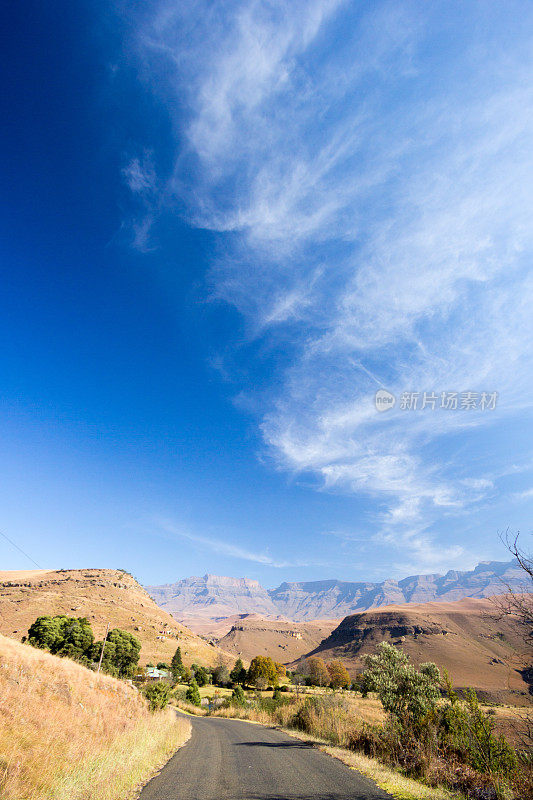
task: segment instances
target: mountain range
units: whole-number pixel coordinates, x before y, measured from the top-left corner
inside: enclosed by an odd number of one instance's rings
[[[507,585],[519,591],[523,582],[523,573],[515,561],[505,562],[483,561],[470,571],[449,570],[445,575],[425,574],[410,576],[398,581],[391,579],[380,582],[349,582],[336,580],[284,583],[272,590],[266,590],[259,582],[245,578],[233,578],[207,574],[202,577],[192,577],[161,586],[146,586],[146,590],[158,605],[194,630],[195,624],[207,620],[218,620],[236,614],[257,614],[263,617],[296,621],[305,621],[325,619],[339,619],[351,614],[386,605],[397,604],[453,601],[468,597],[483,598],[507,591]]]

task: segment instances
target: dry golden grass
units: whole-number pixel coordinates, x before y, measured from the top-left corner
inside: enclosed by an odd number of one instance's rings
[[[331,692],[330,690],[319,690],[296,694],[294,691],[284,697],[291,699],[291,704],[279,708],[276,712],[290,713],[294,714],[305,702],[308,698],[318,696],[334,701],[340,711],[339,723],[343,723],[352,730],[355,725],[365,724],[380,725],[386,720],[382,705],[376,695],[372,694],[365,698],[350,691]],[[228,709],[218,709],[215,713],[219,716],[231,717],[237,715],[241,718],[251,718],[255,719],[255,715],[265,713],[253,708],[239,709],[233,706]],[[262,692],[262,696],[271,697],[273,692]]]
[[[309,728],[318,737],[336,745],[347,746],[354,729],[366,724],[382,724],[385,718],[381,704],[376,697],[362,698],[351,692],[327,692],[323,691],[315,693],[321,697],[321,702],[309,706],[306,710]],[[215,710],[214,715],[229,718],[245,719],[267,725],[272,724],[287,727],[299,709],[305,706],[310,694],[286,695],[286,703],[277,707],[274,711],[264,710],[253,705],[244,707],[232,706]]]
[[[151,715],[144,699],[134,688],[116,679],[95,673],[69,660],[60,658],[0,636],[0,796],[5,800],[120,800],[129,796],[134,788],[149,777],[189,737],[190,727],[185,719],[177,719],[173,710]]]

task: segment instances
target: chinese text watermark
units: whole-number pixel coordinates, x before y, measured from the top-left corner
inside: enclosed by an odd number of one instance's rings
[[[406,391],[401,393],[398,398],[393,394],[382,388],[375,393],[375,407],[380,413],[392,409],[398,402],[398,408],[403,411],[428,410],[441,409],[445,410],[488,411],[495,409],[498,401],[498,392],[452,391]]]

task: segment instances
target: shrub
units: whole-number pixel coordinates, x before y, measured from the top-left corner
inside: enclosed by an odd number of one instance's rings
[[[168,703],[170,695],[170,687],[168,683],[164,682],[157,682],[148,686],[144,691],[144,693],[149,703],[150,710],[153,712],[160,710],[166,707]]]
[[[240,706],[244,706],[246,701],[245,693],[242,686],[238,685],[233,689],[231,700],[232,704]]]
[[[260,711],[264,711],[270,714],[272,714],[278,710],[280,706],[286,705],[291,703],[291,699],[282,695],[279,691],[276,696],[271,698],[265,697],[259,697],[256,701],[256,706]]]
[[[354,727],[353,711],[343,697],[329,696],[308,697],[300,706],[290,721],[290,726],[297,728],[317,737],[325,739],[336,745],[347,746],[350,734]],[[291,703],[292,699],[287,699],[286,703]]]
[[[201,699],[198,685],[194,679],[193,679],[186,692],[185,699],[195,706],[201,706]]]
[[[403,728],[420,729],[428,715],[433,711],[440,696],[440,672],[434,663],[421,664],[419,671],[410,663],[408,654],[385,642],[380,642],[377,654],[365,657],[366,668],[364,673],[362,685],[366,693],[370,690],[376,691],[385,711],[398,721]]]
[[[452,688],[447,674],[445,678],[449,703],[442,711],[440,723],[440,736],[442,745],[480,772],[507,777],[516,771],[518,764],[516,754],[503,736],[494,734],[495,720],[480,708],[476,693],[472,688],[466,691],[465,700],[461,701]]]

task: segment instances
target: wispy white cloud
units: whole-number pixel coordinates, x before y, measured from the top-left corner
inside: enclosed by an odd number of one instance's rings
[[[283,568],[293,566],[307,566],[308,562],[299,561],[295,562],[279,560],[264,552],[260,553],[249,550],[233,543],[219,539],[197,534],[168,520],[158,519],[156,523],[157,527],[168,535],[184,539],[202,546],[215,553],[237,559],[277,568]]]
[[[153,225],[164,199],[161,195],[161,187],[159,183],[153,161],[153,154],[146,150],[142,156],[131,158],[122,170],[122,177],[136,201],[139,208],[138,213],[125,223],[124,227],[127,228],[133,247],[142,252],[149,252],[156,249],[151,239],[151,233]]]
[[[142,158],[136,157],[132,158],[122,170],[123,177],[129,188],[134,194],[138,194],[145,197],[153,194],[157,191],[158,183],[151,153],[145,152]]]
[[[513,493],[513,498],[517,500],[526,500],[532,498],[533,498],[533,488],[531,488],[519,492]]]
[[[515,29],[513,49],[499,33],[498,11],[486,7],[469,12],[484,15],[486,40],[465,40],[460,55],[442,26],[441,60],[434,55],[442,19],[437,10],[380,2],[357,12],[341,1],[270,4],[256,0],[223,7],[199,1],[184,8],[163,0],[138,26],[137,45],[145,67],[167,94],[169,110],[177,130],[175,169],[164,185],[164,202],[185,205],[190,223],[224,233],[226,254],[212,269],[212,292],[241,310],[253,336],[285,331],[294,359],[276,379],[277,395],[264,413],[260,428],[275,462],[288,470],[314,474],[324,489],[362,493],[375,498],[378,509],[369,523],[379,541],[397,544],[423,567],[463,561],[464,549],[435,545],[429,529],[438,516],[464,514],[489,496],[508,464],[494,464],[490,478],[454,455],[436,455],[439,443],[481,428],[500,428],[508,417],[530,408],[531,376],[528,360],[531,350],[533,159],[532,51],[526,25]],[[499,391],[500,403],[494,412],[376,412],[372,404],[377,382],[397,395],[406,390]],[[134,161],[128,174],[134,192],[153,190],[151,170]],[[531,18],[531,8],[519,3],[520,13]],[[466,35],[459,14],[456,34]]]

